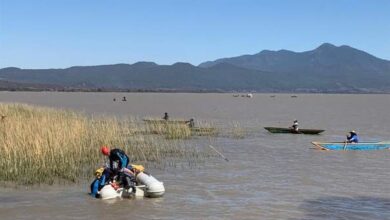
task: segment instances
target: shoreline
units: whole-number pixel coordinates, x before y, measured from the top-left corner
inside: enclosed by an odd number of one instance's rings
[[[55,92],[62,93],[165,93],[172,94],[177,93],[200,94],[246,94],[250,93],[255,94],[326,94],[359,94],[390,94],[390,91],[371,91],[367,92],[363,91],[320,91],[316,92],[294,91],[231,91],[209,90],[159,90],[137,89],[133,90],[125,89],[68,89],[37,89],[33,88],[29,89],[6,89],[0,88],[0,92],[50,92],[57,93]]]

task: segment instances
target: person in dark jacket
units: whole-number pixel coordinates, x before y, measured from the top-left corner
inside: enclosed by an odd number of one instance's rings
[[[123,150],[115,148],[111,150],[106,146],[101,147],[101,152],[106,156],[108,156],[109,160],[110,169],[112,172],[122,184],[126,189],[128,189],[133,186],[133,190],[135,190],[134,186],[135,184],[135,177],[126,173],[124,168],[127,168],[129,164],[129,159],[125,152]]]
[[[169,117],[167,112],[166,111],[163,117],[164,120],[169,120]]]
[[[359,141],[359,139],[357,133],[353,130],[349,132],[349,136],[348,134],[347,137],[346,143],[358,143]]]
[[[123,150],[115,148],[111,150],[106,146],[104,146],[101,149],[101,153],[102,151],[103,155],[108,156],[109,160],[110,169],[115,173],[122,170],[122,168],[127,168],[127,167],[129,163],[129,159],[125,152]]]

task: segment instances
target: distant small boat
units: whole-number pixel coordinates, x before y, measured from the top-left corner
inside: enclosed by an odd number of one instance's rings
[[[312,129],[300,129],[297,131],[296,132],[293,128],[289,128],[273,127],[264,127],[264,129],[265,129],[272,133],[284,133],[301,134],[310,134],[315,135],[313,134],[318,134],[325,131],[326,130]]]
[[[353,143],[349,143],[345,144],[344,142],[312,142],[313,145],[322,150],[383,150],[390,149],[390,142],[367,142]]]

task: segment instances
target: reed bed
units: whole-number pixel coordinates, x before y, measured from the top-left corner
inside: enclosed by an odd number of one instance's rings
[[[145,133],[148,134],[156,134],[163,135],[168,139],[183,139],[190,138],[191,136],[191,131],[189,127],[185,122],[185,120],[167,120],[169,121],[159,119],[147,118],[149,119],[144,119],[145,123]]]
[[[191,130],[192,135],[201,136],[217,136],[221,131],[218,129],[217,128],[215,124],[211,122],[201,121],[197,121],[195,125]]]
[[[217,136],[218,132],[217,128],[212,123],[201,121],[197,121],[195,127],[190,128],[184,119],[168,120],[164,120],[157,118],[144,118],[145,124],[145,133],[150,134],[157,134],[164,135],[168,139],[187,139],[194,135],[199,136]]]
[[[19,184],[52,184],[58,182],[76,182],[90,177],[96,167],[102,164],[103,157],[100,153],[100,146],[105,145],[119,147],[129,154],[131,161],[142,162],[146,163],[151,162],[161,163],[167,158],[182,159],[187,160],[191,163],[199,158],[206,157],[208,154],[188,145],[177,139],[188,138],[192,133],[186,124],[173,124],[165,125],[161,128],[156,125],[142,125],[131,118],[125,119],[113,117],[90,117],[77,112],[19,104],[0,104],[0,115],[4,115],[0,122],[0,182],[13,182]],[[148,135],[151,133],[155,133],[163,135]]]
[[[240,123],[236,122],[231,122],[229,128],[231,128],[230,135],[230,137],[237,139],[241,139],[245,138],[245,137],[247,133],[247,131],[242,127]]]

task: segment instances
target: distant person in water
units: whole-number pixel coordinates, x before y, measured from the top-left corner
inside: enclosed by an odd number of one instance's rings
[[[114,103],[116,100],[116,98],[113,98]]]
[[[298,120],[294,120],[292,127],[293,130],[294,128],[294,131],[298,132],[299,127]]]
[[[351,130],[347,136],[347,138],[345,142],[348,143],[358,143],[359,141],[359,139],[357,134],[353,129],[352,132]]]
[[[169,120],[169,117],[167,112],[166,111],[163,117],[164,120]]]
[[[122,100],[123,101],[127,101],[125,95]]]
[[[185,122],[187,124],[188,124],[189,127],[192,128],[195,126],[194,120],[192,117],[190,120]]]

